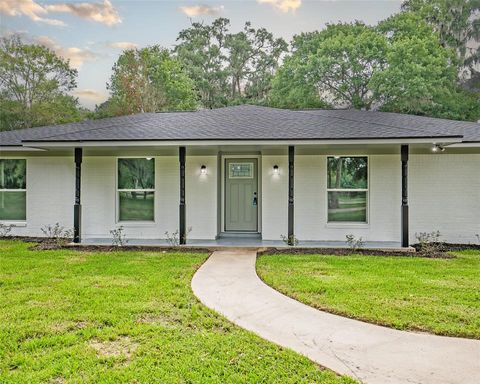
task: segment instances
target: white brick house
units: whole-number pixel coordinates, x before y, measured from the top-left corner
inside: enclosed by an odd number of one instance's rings
[[[42,236],[41,227],[58,222],[62,225],[76,230],[76,241],[84,242],[110,238],[109,230],[122,225],[129,239],[160,241],[165,238],[165,232],[192,228],[189,238],[191,242],[232,237],[255,236],[266,241],[279,241],[281,235],[293,235],[305,244],[315,241],[343,241],[349,232],[368,241],[405,246],[415,241],[415,233],[438,230],[442,233],[442,240],[454,243],[477,243],[480,232],[480,125],[472,123],[386,113],[343,110],[292,111],[252,106],[239,106],[212,110],[137,115],[0,133],[0,223],[14,225],[13,234],[24,236]]]

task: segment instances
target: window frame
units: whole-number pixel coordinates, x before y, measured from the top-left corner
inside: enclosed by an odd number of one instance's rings
[[[364,155],[360,154],[350,155],[347,154],[343,155],[335,155],[326,155],[325,162],[325,188],[326,192],[325,197],[325,209],[326,217],[325,222],[328,227],[368,227],[370,224],[370,159],[369,155]],[[329,158],[336,158],[334,157],[345,158],[365,158],[367,161],[367,189],[359,188],[350,189],[342,188],[328,188],[328,162]],[[328,212],[329,208],[328,201],[328,196],[329,192],[366,192],[366,201],[367,205],[366,210],[366,221],[329,221],[329,217]]]
[[[148,156],[116,156],[115,177],[115,203],[116,209],[115,220],[116,224],[120,224],[125,227],[132,226],[154,226],[156,223],[156,197],[157,195],[156,176],[157,158],[154,156],[148,157],[154,160],[154,170],[153,181],[154,189],[119,189],[119,160],[124,159],[147,159]],[[120,220],[120,192],[133,192],[135,191],[142,192],[153,192],[154,196],[153,209],[153,220]]]
[[[0,192],[25,192],[25,219],[16,219],[12,220],[4,219],[0,219],[0,223],[4,223],[8,225],[19,226],[25,226],[27,222],[28,211],[27,210],[27,201],[28,195],[27,197],[28,191],[27,193],[28,182],[27,178],[28,172],[28,159],[23,157],[19,158],[5,157],[0,157],[0,160],[25,160],[25,189],[4,189],[0,188]]]

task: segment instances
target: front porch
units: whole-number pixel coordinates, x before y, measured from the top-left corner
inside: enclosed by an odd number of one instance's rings
[[[409,146],[394,144],[363,145],[353,144],[346,146],[318,144],[280,145],[268,143],[261,145],[241,145],[170,147],[137,147],[133,152],[120,147],[107,153],[104,148],[75,148],[76,175],[75,221],[75,241],[88,245],[111,245],[110,229],[122,226],[130,245],[149,246],[168,246],[167,234],[177,232],[180,245],[199,247],[287,247],[281,237],[299,241],[298,247],[313,248],[347,248],[346,235],[352,235],[365,241],[364,248],[379,249],[409,248],[407,184],[407,166]],[[137,181],[130,182],[121,171],[130,161],[132,166],[127,176],[135,181],[138,175],[130,174],[136,161],[151,173],[148,181],[149,185],[137,191]],[[131,207],[145,207],[145,215],[139,215],[137,208]],[[428,147],[422,143],[416,148],[426,152]],[[98,180],[102,180],[102,191],[99,195]]]
[[[195,239],[187,240],[185,246],[196,248],[211,248],[213,249],[222,248],[293,248],[286,245],[283,241],[277,240],[263,240],[259,237],[221,237],[213,240],[199,239]],[[343,241],[299,241],[298,248],[344,249],[349,247],[347,243]],[[402,246],[400,242],[377,241],[366,241],[363,247],[365,249],[388,250],[411,250]],[[127,246],[166,247],[171,245],[166,239],[128,239]],[[111,238],[91,238],[82,240],[82,245],[108,246],[112,244]]]

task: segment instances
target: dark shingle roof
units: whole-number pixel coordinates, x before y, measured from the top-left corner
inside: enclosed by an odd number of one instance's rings
[[[463,142],[473,142],[480,141],[480,124],[473,122],[460,121],[404,114],[373,111],[365,111],[349,109],[350,110],[306,110],[302,112],[313,114],[320,116],[331,117],[342,119],[346,119],[359,122],[364,122],[372,124],[380,124],[398,127],[400,128],[413,127],[420,130],[433,130],[440,133],[455,133],[464,136]]]
[[[460,137],[465,133],[480,140],[479,124],[396,114],[381,114],[374,112],[339,110],[334,111],[324,110],[295,111],[247,105],[192,112],[148,113],[80,122],[54,126],[50,126],[12,131],[0,132],[0,146],[21,145],[21,142],[42,141],[46,142],[83,141],[186,140],[287,140],[376,139],[428,138],[445,137]]]

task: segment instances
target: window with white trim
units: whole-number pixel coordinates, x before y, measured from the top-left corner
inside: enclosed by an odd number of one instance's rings
[[[118,199],[118,221],[154,221],[155,181],[155,159],[151,158],[122,158],[118,160],[118,183],[117,187]]]
[[[327,187],[328,209],[328,222],[335,222],[365,223],[368,221],[368,157],[345,157],[335,156],[327,158]]]
[[[26,159],[0,159],[0,221],[26,221]]]

